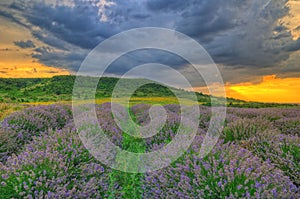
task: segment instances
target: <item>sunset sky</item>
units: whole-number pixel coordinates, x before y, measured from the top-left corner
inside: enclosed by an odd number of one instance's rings
[[[251,101],[300,103],[300,0],[173,0],[34,0],[1,0],[0,5],[0,77],[10,78],[29,77],[49,77],[57,75],[75,74],[84,59],[91,50],[101,42],[113,35],[129,29],[143,27],[162,27],[176,30],[189,36],[201,44],[207,51],[219,68],[226,87],[227,96]],[[175,68],[184,73],[188,74],[190,70],[188,65],[174,58],[173,55],[149,51],[125,56],[115,63],[116,67],[109,72],[113,75],[120,75],[137,65],[149,62],[162,62]],[[196,91],[208,92],[202,81],[191,80]],[[160,72],[161,71],[148,71],[144,73]],[[214,83],[217,90],[219,83]]]

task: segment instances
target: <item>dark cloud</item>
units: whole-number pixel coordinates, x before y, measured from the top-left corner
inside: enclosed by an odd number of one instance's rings
[[[46,44],[53,47],[63,50],[67,50],[66,45],[66,41],[63,40],[56,37],[55,36],[44,31],[38,30],[34,30],[33,32],[32,30],[32,35],[37,39],[41,40],[42,41]]]
[[[284,49],[288,51],[292,51],[291,52],[300,50],[300,38],[294,42],[289,44],[290,45],[285,46],[285,48]]]
[[[17,24],[22,26],[27,27],[26,25],[15,16],[10,12],[5,10],[2,10],[0,6],[0,17],[3,17]]]
[[[111,64],[107,71],[109,73],[111,73],[121,75],[131,69],[137,66],[149,63],[158,63],[173,67],[178,69],[183,67],[189,64],[186,60],[176,55],[166,51],[153,49],[146,49],[142,50],[139,50],[127,53],[127,54],[120,57]]]
[[[33,25],[38,27],[42,30],[61,40],[65,41],[76,46],[87,49],[91,49],[97,45],[101,41],[114,33],[107,23],[100,23],[99,18],[97,16],[98,8],[84,3],[80,4],[73,8],[68,6],[58,6],[54,7],[41,3],[37,4],[33,4],[30,8],[30,13],[25,13],[26,19]],[[43,38],[35,32],[35,36],[39,37],[39,39],[46,40],[47,38]],[[40,15],[41,12],[44,15]]]
[[[242,1],[230,0],[226,1],[219,0],[203,1],[199,3],[194,2],[193,6],[188,7],[182,11],[181,17],[176,21],[176,29],[191,36],[201,42],[212,56],[217,63],[238,67],[242,66],[263,67],[269,67],[281,61],[285,60],[289,57],[289,53],[282,51],[282,45],[288,45],[293,42],[291,36],[285,28],[278,26],[278,21],[289,12],[285,5],[286,1]],[[277,37],[274,37],[273,32],[277,31]]]
[[[214,0],[206,1],[208,0],[200,1],[191,0],[185,1],[171,1],[155,0],[153,1],[148,1],[147,5],[154,13],[161,12],[167,12],[171,13],[176,14],[175,23],[175,28],[179,31],[187,34],[193,37],[199,38],[211,33],[215,34],[221,31],[224,31],[234,27],[237,23],[238,18],[236,18],[237,12],[234,12],[239,9],[241,2],[237,1],[234,6],[232,1],[222,1]]]
[[[102,41],[111,36],[125,30],[140,27],[156,26],[174,29],[190,36],[204,46],[216,63],[228,67],[233,70],[243,68],[260,73],[262,67],[281,67],[280,64],[288,60],[293,52],[300,50],[299,40],[294,41],[290,32],[284,25],[280,23],[280,19],[288,14],[289,10],[286,6],[287,0],[187,0],[126,0],[113,0],[114,6],[105,6],[105,11],[108,21],[101,21],[101,13],[99,16],[99,7],[89,1],[77,0],[69,0],[69,4],[62,3],[53,5],[43,1],[32,0],[28,1],[21,0],[15,2],[5,9],[0,9],[0,15],[24,25],[30,29],[34,37],[49,46],[49,48],[36,48],[33,57],[48,65],[70,68],[76,70],[89,51]],[[184,62],[179,58],[175,58],[162,52],[144,51],[128,55],[116,62],[114,73],[119,73],[136,65],[150,61],[173,65],[176,69],[185,66]],[[125,44],[119,43],[120,47]]]
[[[48,47],[40,47],[35,49],[34,54],[33,52],[32,57],[37,59],[42,63],[48,66],[55,66],[63,68],[67,68],[72,70],[75,71],[80,67],[81,63],[87,55],[88,52],[78,49],[70,52],[66,51],[55,50],[54,48]]]
[[[290,31],[282,24],[280,24],[280,19],[288,14],[287,0],[229,0],[225,1],[219,0],[207,0],[199,1],[193,0],[181,1],[149,0],[147,3],[148,9],[155,13],[166,12],[174,16],[174,28],[179,31],[191,36],[202,44],[214,59],[216,63],[230,66],[234,68],[247,67],[252,67],[257,68],[274,66],[290,58],[290,52],[299,50],[299,46],[298,42],[293,40]]]
[[[33,41],[29,40],[25,41],[16,41],[13,43],[17,46],[19,46],[19,47],[24,49],[29,48],[35,48],[36,47]]]

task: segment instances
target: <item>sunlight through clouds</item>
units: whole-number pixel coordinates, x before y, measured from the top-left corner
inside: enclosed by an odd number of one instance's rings
[[[298,92],[300,91],[300,78],[277,78],[276,75],[271,75],[269,76],[264,76],[262,82],[258,84],[248,83],[243,83],[232,85],[227,85],[227,94],[231,97],[236,97],[249,100],[250,101],[273,102],[281,102],[296,103],[300,103],[300,96]]]

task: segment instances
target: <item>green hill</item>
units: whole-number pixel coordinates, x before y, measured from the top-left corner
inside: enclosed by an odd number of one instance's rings
[[[0,78],[0,101],[5,102],[36,102],[59,101],[63,100],[68,101],[72,99],[73,88],[76,76],[55,76],[51,78]],[[134,92],[133,97],[175,97],[171,90],[177,90],[179,89],[170,88],[157,84],[154,82],[149,81],[149,84],[143,86],[138,89]],[[105,98],[110,97],[115,86],[119,80],[119,78],[107,77],[102,77],[99,81],[97,88],[96,94],[96,98]],[[88,87],[92,83],[98,79],[91,77],[81,77],[82,84]],[[140,79],[125,79],[126,87],[134,85],[140,81]],[[199,98],[207,103],[209,100],[209,96],[198,93]],[[78,93],[78,95],[85,95],[84,89],[82,92]],[[188,93],[188,92],[182,90],[182,93]]]
[[[76,76],[55,76],[51,78],[0,78],[0,102],[17,102],[21,103],[34,102],[51,102],[68,101],[72,100],[73,88]],[[149,83],[139,88],[133,93],[132,97],[171,97],[175,97],[172,91],[176,91],[180,93],[184,96],[190,94],[190,92],[157,84],[154,82],[149,81]],[[107,77],[102,77],[99,81],[95,95],[97,99],[106,98],[110,97],[115,86],[119,80],[119,78]],[[279,104],[272,104],[247,102],[230,98],[227,98],[227,104],[231,106],[246,107],[262,107],[279,106]],[[196,93],[198,100],[201,104],[210,105],[211,101],[210,96],[200,93]],[[80,77],[83,84],[87,85],[97,79],[93,77]],[[142,79],[126,79],[125,82],[127,88],[137,83]],[[79,97],[83,99],[86,92],[83,90],[79,93],[75,93],[74,97]],[[213,100],[221,101],[223,99],[214,97],[212,99]],[[129,94],[124,91],[124,95]],[[283,106],[289,106],[288,104]]]

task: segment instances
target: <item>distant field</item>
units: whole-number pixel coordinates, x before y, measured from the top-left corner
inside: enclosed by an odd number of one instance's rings
[[[0,78],[0,102],[8,103],[39,104],[68,103],[72,100],[72,96],[81,98],[82,99],[89,99],[87,92],[84,89],[78,93],[73,93],[73,87],[76,77],[74,76],[56,76],[52,78],[18,79],[8,79]],[[158,102],[164,104],[177,103],[173,91],[179,92],[183,97],[192,93],[187,91],[186,91],[159,85],[154,82],[149,82],[149,83],[137,89],[134,93],[130,93],[131,99],[131,104],[146,103],[152,104]],[[99,82],[96,90],[95,97],[97,103],[106,102],[110,101],[110,98],[113,90],[119,79],[110,77],[102,77]],[[226,101],[226,105],[232,107],[247,107],[252,108],[275,107],[292,107],[297,106],[292,104],[262,103],[254,102],[247,102],[242,100],[227,98]],[[215,104],[223,104],[224,99],[219,98],[199,93],[195,93],[199,104],[210,106],[211,104],[211,100],[214,100]],[[125,79],[126,87],[129,88],[142,80],[136,79]],[[83,77],[82,81],[88,86],[91,80],[91,77]],[[121,94],[126,96],[129,94],[125,91]],[[122,96],[118,96],[120,102],[122,100]],[[186,102],[189,104],[188,99]]]
[[[177,98],[173,97],[132,97],[129,102],[129,106],[131,106],[139,104],[152,104],[150,105],[158,104],[162,105],[173,104],[179,104]],[[117,98],[112,100],[112,98],[108,97],[106,98],[101,98],[95,99],[95,104],[101,104],[114,101],[113,102],[124,105],[128,105],[125,103],[126,99],[127,98]],[[72,101],[60,101],[58,102],[54,101],[52,101],[47,102],[31,102],[23,103],[21,104],[34,105],[41,105],[60,104],[72,104]],[[194,102],[190,100],[182,100],[184,106],[185,105],[192,105],[201,104],[201,102]],[[94,101],[83,101],[79,103],[93,103]]]

